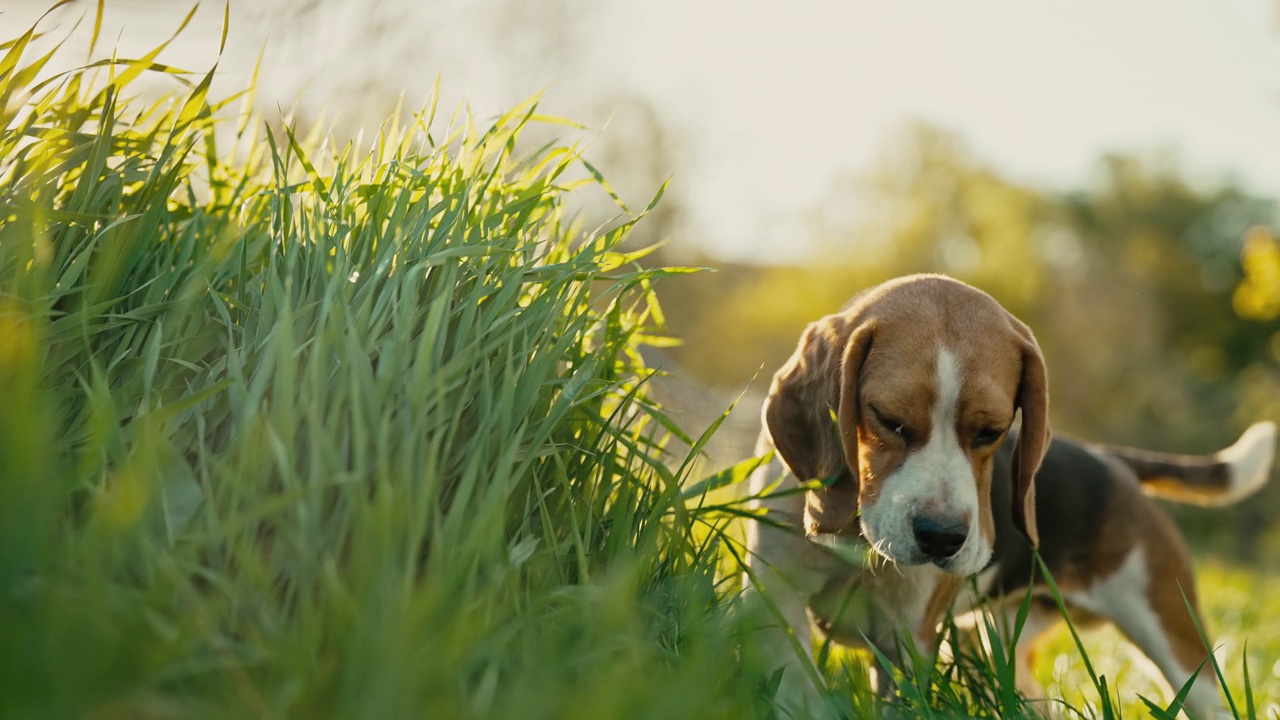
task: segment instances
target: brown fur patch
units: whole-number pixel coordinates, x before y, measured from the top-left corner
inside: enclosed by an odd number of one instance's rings
[[[1193,567],[1184,539],[1168,515],[1152,507],[1146,522],[1147,528],[1143,534],[1149,579],[1147,601],[1157,616],[1175,657],[1184,670],[1191,672],[1207,657],[1209,651],[1196,628],[1196,622],[1206,628],[1198,603]],[[1210,663],[1201,668],[1201,676],[1212,678],[1216,687],[1216,675]]]
[[[929,597],[921,624],[916,630],[916,637],[927,647],[931,647],[935,644],[938,633],[938,625],[946,611],[950,608],[963,584],[964,580],[960,577],[944,573],[938,581]]]

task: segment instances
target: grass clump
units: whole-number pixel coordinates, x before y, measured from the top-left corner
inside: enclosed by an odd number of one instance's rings
[[[36,83],[45,57],[29,58],[32,33],[5,44],[0,79],[0,463],[0,717],[743,717],[763,712],[752,669],[735,659],[733,621],[715,587],[715,549],[695,536],[659,437],[676,428],[646,396],[639,343],[662,328],[650,281],[670,271],[638,269],[617,246],[638,217],[602,233],[586,234],[562,210],[579,150],[557,144],[522,153],[519,132],[541,118],[526,104],[481,130],[461,116],[438,137],[432,108],[380,133],[369,152],[267,128],[245,108],[232,128],[214,129],[231,106],[206,97],[211,75],[190,77],[146,59],[117,60]],[[148,104],[129,97],[133,80],[167,72],[186,88]]]

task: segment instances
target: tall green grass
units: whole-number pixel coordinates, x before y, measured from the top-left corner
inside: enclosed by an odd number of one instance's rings
[[[778,679],[750,632],[760,621],[735,607],[734,540],[726,525],[745,510],[705,496],[743,479],[751,461],[692,484],[696,455],[716,425],[694,438],[651,401],[639,348],[663,333],[653,282],[680,269],[643,269],[620,246],[643,213],[590,233],[564,209],[573,192],[612,192],[574,145],[526,146],[526,127],[564,121],[540,116],[533,101],[480,127],[466,114],[442,121],[433,106],[388,123],[368,145],[335,145],[331,137],[255,116],[252,92],[216,102],[207,95],[213,73],[191,75],[147,57],[109,60],[51,78],[43,71],[59,47],[36,53],[34,30],[0,47],[0,718],[142,717],[731,718],[775,716],[770,697]],[[909,716],[1028,715],[1005,661],[961,653],[957,660],[908,672],[896,708]],[[833,714],[872,717],[886,708],[867,691],[865,657],[839,653],[826,668]],[[155,100],[139,99],[138,79],[167,76],[175,90]]]
[[[639,343],[662,330],[651,281],[672,271],[639,269],[618,246],[638,217],[598,233],[585,233],[563,210],[566,195],[585,183],[566,179],[582,163],[577,147],[555,145],[524,151],[517,138],[526,124],[544,122],[531,102],[479,129],[464,115],[440,128],[432,108],[383,129],[368,149],[266,129],[246,96],[240,114],[206,96],[212,74],[191,77],[146,58],[117,61],[36,83],[45,57],[26,58],[31,33],[5,44],[0,77],[0,473],[0,717],[750,717],[767,703],[735,651],[736,624],[716,588],[716,552],[694,534],[681,497],[680,459],[667,456],[660,439],[676,429],[646,397]],[[153,103],[129,97],[141,74],[170,73],[181,90]]]

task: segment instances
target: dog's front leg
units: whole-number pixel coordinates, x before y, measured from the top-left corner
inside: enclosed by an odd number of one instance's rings
[[[810,610],[815,624],[829,642],[848,647],[863,647],[873,650],[873,663],[868,667],[871,689],[879,698],[886,699],[893,697],[897,689],[895,673],[912,654],[905,647],[925,647],[903,624],[901,615],[895,607],[884,605],[876,594],[881,578],[872,577],[866,585],[867,576],[849,572],[843,576],[833,577],[826,587],[811,599]]]
[[[767,511],[767,519],[748,523],[743,598],[746,608],[756,620],[761,642],[756,644],[765,654],[764,661],[781,675],[775,697],[779,706],[796,718],[830,716],[822,692],[823,686],[812,656],[813,634],[807,611],[810,598],[825,586],[832,571],[833,557],[806,539],[802,531],[803,496],[794,492],[799,483],[775,461],[757,471],[750,481],[751,493],[758,498],[751,503],[753,508]],[[776,493],[764,494],[772,480],[781,477]]]
[[[928,672],[936,661],[938,641],[937,624],[954,600],[962,582],[960,578],[946,574],[931,566],[888,566],[836,578],[814,597],[811,607],[820,627],[838,644],[870,647],[877,653],[872,669],[872,689],[883,699],[892,698],[898,691],[896,673],[903,671],[909,679],[919,672]]]
[[[807,611],[809,598],[821,582],[819,575],[804,562],[815,554],[811,545],[796,533],[773,527],[758,526],[749,532],[747,571],[743,599],[748,611],[756,619],[761,648],[773,672],[781,673],[775,698],[779,706],[796,718],[819,717],[825,715],[820,680],[812,655],[813,634]]]
[[[900,628],[900,632],[893,634],[880,636],[871,643],[876,655],[875,661],[871,669],[872,689],[880,699],[888,701],[896,697],[899,691],[898,674],[903,674],[909,683],[917,670],[912,661],[918,657],[923,663],[936,662],[936,655],[929,644],[904,628]]]

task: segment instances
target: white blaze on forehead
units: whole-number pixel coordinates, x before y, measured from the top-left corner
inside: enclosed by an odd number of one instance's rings
[[[993,549],[980,531],[980,515],[978,491],[974,469],[968,455],[961,446],[957,431],[961,393],[963,389],[963,377],[956,357],[943,346],[938,352],[936,372],[938,384],[938,395],[933,414],[933,432],[938,435],[946,462],[936,481],[940,490],[950,490],[950,497],[943,500],[943,513],[968,518],[968,539],[952,561],[950,570],[958,574],[967,575],[979,572],[989,560]]]
[[[957,361],[953,354],[943,346],[938,353],[935,372],[938,390],[938,396],[933,408],[932,415],[933,433],[946,430],[954,437],[957,410],[958,408],[962,382]]]
[[[909,494],[915,506],[913,510],[927,511],[941,519],[962,514],[967,507],[961,497],[966,486],[972,488],[972,472],[967,456],[960,447],[955,428],[962,384],[958,364],[953,354],[945,348],[939,348],[935,366],[936,394],[931,413],[931,427],[926,444],[908,456],[899,473],[904,481],[896,490],[890,480],[889,489],[892,494]]]

